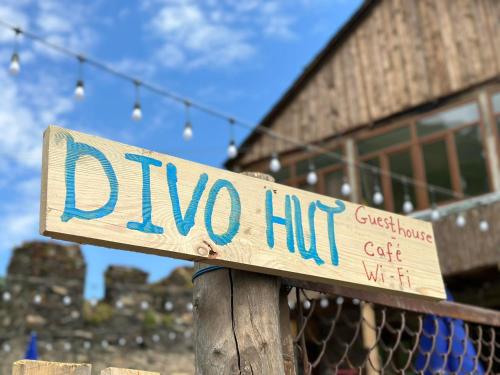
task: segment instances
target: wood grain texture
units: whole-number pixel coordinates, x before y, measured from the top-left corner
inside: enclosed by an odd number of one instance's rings
[[[500,2],[495,0],[383,0],[375,3],[357,24],[351,28],[347,34],[310,72],[291,96],[287,96],[286,103],[267,125],[277,132],[306,142],[318,141],[363,126],[405,110],[448,95],[500,75],[500,49],[497,44],[500,37]],[[237,162],[246,166],[277,151],[281,152],[295,148],[293,144],[280,143],[278,147],[265,136],[258,136]],[[324,106],[334,107],[335,118],[324,115]],[[300,122],[299,135],[292,131],[296,121]],[[330,81],[327,93],[321,86]],[[328,96],[330,100],[324,101],[322,96]]]
[[[54,362],[37,361],[27,360],[21,360],[13,363],[12,375],[91,375],[91,364],[60,363]]]
[[[101,375],[160,375],[160,373],[158,372],[140,371],[142,370],[127,369],[110,367],[105,369],[101,371]]]
[[[41,233],[55,238],[204,262],[250,271],[314,281],[343,284],[431,298],[444,298],[444,291],[431,224],[421,221],[254,178],[233,173],[57,127],[49,127],[45,133],[42,193]],[[64,221],[68,192],[72,191],[66,169],[68,139],[96,148],[105,155],[117,177],[117,200],[113,211],[101,217],[90,219],[73,217]],[[102,167],[95,157],[85,155],[75,161],[75,194],[76,208],[87,211],[101,208],[110,198],[110,185]],[[201,193],[198,208],[195,212],[191,229],[181,235],[179,218],[174,217],[173,203],[167,182],[166,167],[170,163],[177,168],[177,186],[182,218],[192,199],[193,191],[202,173],[208,175],[207,190]],[[128,222],[143,222],[143,181],[140,163],[125,159],[125,153],[141,155],[158,160],[161,166],[150,166],[151,196],[151,208],[144,210],[151,213],[152,223],[162,229],[164,233],[147,233],[129,228]],[[242,206],[236,233],[227,243],[221,244],[214,235],[221,237],[235,222],[229,220],[232,204],[228,192],[223,188],[218,195],[211,194],[214,185],[222,180],[234,187]],[[267,224],[268,214],[285,218],[285,201],[291,200],[289,219],[292,228],[289,232],[282,223]],[[331,223],[325,211],[328,207],[345,210],[334,215]],[[391,247],[392,256],[383,256],[381,249]],[[217,198],[211,206],[207,203],[209,194]],[[313,217],[314,231],[310,230],[309,214]],[[369,274],[378,274],[377,282],[370,278]],[[209,232],[207,222],[211,223],[213,233]],[[418,233],[420,238],[413,238],[411,233]],[[274,238],[274,246],[270,245],[270,238]],[[270,228],[274,228],[274,236],[270,234]]]

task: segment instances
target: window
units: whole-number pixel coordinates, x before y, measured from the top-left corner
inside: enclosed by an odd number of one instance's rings
[[[376,173],[360,168],[359,173],[363,203],[371,205],[375,185],[381,186],[384,197],[384,209],[402,213],[405,192],[409,194],[415,206],[420,209],[426,208],[432,199],[441,202],[452,200],[454,196],[436,191],[431,197],[425,187],[425,183],[468,195],[479,195],[489,191],[489,183],[481,133],[479,108],[476,102],[471,102],[418,118],[409,123],[394,127],[382,134],[377,134],[369,138],[365,137],[357,141],[358,156],[360,161],[379,167],[384,171],[395,173],[412,179],[421,180],[424,185],[415,187],[412,183],[404,184],[398,179],[391,179],[388,175]],[[498,113],[497,124],[500,128],[500,92],[493,97],[493,106]]]
[[[391,173],[392,172],[413,179],[412,170],[412,162],[411,153],[409,149],[393,153],[388,156]],[[416,203],[415,188],[410,182],[405,184],[401,181],[396,179],[392,179],[391,184],[394,206],[394,211],[399,213],[403,211],[402,209],[406,192],[408,193],[412,201]]]
[[[453,109],[447,110],[421,120],[417,121],[417,133],[419,137],[421,137],[442,131],[450,130],[458,127],[478,121],[479,115],[478,107],[476,103],[470,103]]]
[[[410,129],[406,126],[392,130],[386,133],[359,141],[357,145],[359,155],[365,155],[400,143],[409,142],[411,139],[410,133]]]

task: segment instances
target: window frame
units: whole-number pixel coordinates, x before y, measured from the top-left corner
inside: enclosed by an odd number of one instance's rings
[[[479,101],[478,94],[445,105],[437,107],[427,112],[406,117],[387,125],[382,125],[377,129],[361,130],[355,138],[356,146],[356,160],[362,162],[378,157],[380,168],[384,171],[390,171],[389,155],[406,150],[410,152],[412,163],[412,178],[423,183],[415,186],[416,209],[424,209],[430,207],[430,197],[427,180],[422,145],[444,140],[446,148],[452,190],[459,194],[463,194],[461,179],[460,167],[454,134],[466,128],[477,126],[479,131],[482,149],[486,151],[486,147],[484,127],[484,120]],[[471,121],[451,129],[444,129],[431,134],[419,137],[417,131],[417,122],[423,119],[431,117],[439,113],[463,106],[469,104],[476,104],[478,115],[477,121]],[[361,140],[378,136],[402,127],[409,127],[411,139],[364,155],[359,155],[357,143]],[[380,177],[382,191],[384,198],[383,208],[388,211],[394,212],[394,200],[391,177],[384,173]],[[491,172],[488,166],[486,155],[484,159],[487,174],[489,192],[492,190]],[[447,200],[438,203],[444,204],[458,200],[454,196]],[[358,181],[361,181],[361,170],[358,166],[357,171]],[[358,186],[360,198],[362,193],[361,186]],[[494,115],[495,122],[500,112]],[[493,102],[491,97],[490,103],[492,107]]]

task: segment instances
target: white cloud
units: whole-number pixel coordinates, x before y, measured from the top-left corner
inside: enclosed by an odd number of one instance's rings
[[[182,67],[187,68],[227,66],[249,61],[258,54],[258,37],[263,36],[284,39],[288,39],[294,36],[292,29],[295,20],[284,8],[283,3],[276,1],[252,0],[233,0],[200,2],[192,0],[146,0],[144,5],[153,15],[148,28],[162,43],[156,55],[159,62],[168,67]]]

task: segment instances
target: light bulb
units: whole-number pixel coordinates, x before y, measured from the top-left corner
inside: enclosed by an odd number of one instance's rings
[[[90,349],[91,347],[91,343],[89,341],[85,341],[83,344],[83,348],[86,350]]]
[[[461,228],[465,226],[466,222],[466,220],[463,214],[461,213],[457,215],[456,221],[456,225]]]
[[[42,299],[41,295],[37,294],[36,294],[33,299],[33,303],[38,305],[39,304],[41,303]]]
[[[479,228],[481,232],[487,232],[489,229],[489,224],[486,220],[482,219],[484,220],[481,220],[479,224]]]
[[[190,313],[193,309],[193,304],[190,302],[189,301],[186,305],[187,312],[188,311],[190,311]]]
[[[118,344],[121,346],[125,346],[127,341],[126,340],[126,339],[122,337],[118,340]]]
[[[227,152],[227,156],[231,159],[235,158],[237,156],[238,152],[238,150],[234,141],[235,140],[231,140],[228,147]]]
[[[102,340],[101,343],[102,348],[107,348],[109,345],[107,341],[108,340]]]
[[[20,59],[18,53],[14,52],[12,55],[10,64],[9,69],[10,74],[15,75],[17,75],[20,71]]]
[[[164,307],[166,311],[172,311],[173,309],[173,303],[169,301],[167,301],[166,303],[165,301]]]
[[[123,302],[121,300],[117,300],[119,301],[116,301],[115,305],[117,309],[122,309],[123,307]]]
[[[53,349],[53,345],[51,343],[47,343],[45,346],[45,349],[48,351],[52,351]]]
[[[373,203],[377,205],[381,205],[383,203],[384,199],[383,194],[378,190],[374,193],[373,198]]]
[[[64,296],[63,300],[63,304],[66,306],[69,306],[70,305],[72,301],[70,296]]]
[[[336,300],[336,304],[338,305],[342,305],[344,302],[344,298],[342,296],[338,296]]]
[[[314,185],[316,184],[318,179],[316,171],[313,169],[311,169],[307,175],[307,183],[310,185]]]
[[[176,333],[174,332],[169,332],[168,337],[170,340],[175,340],[176,336]]]
[[[70,351],[71,349],[71,344],[69,342],[65,342],[64,345],[64,350],[66,351]]]
[[[158,343],[160,340],[160,336],[157,334],[153,334],[152,337],[152,341],[156,343]]]
[[[349,183],[348,182],[344,182],[341,187],[341,194],[344,196],[349,196],[351,193],[351,187]]]
[[[136,343],[140,345],[141,344],[144,342],[143,338],[141,336],[137,336],[135,342],[136,340]]]
[[[2,346],[3,351],[5,352],[9,352],[11,351],[11,347],[8,343],[4,343]]]
[[[191,123],[189,121],[187,122],[186,123],[184,127],[183,133],[183,137],[186,142],[187,141],[191,140],[193,136],[193,131]]]
[[[327,308],[329,305],[329,300],[326,298],[324,297],[320,299],[320,306],[323,308]]]
[[[142,112],[140,103],[136,102],[134,105],[132,113],[132,119],[136,121],[138,121],[142,119]]]
[[[273,153],[273,154],[270,161],[269,167],[271,171],[271,172],[276,173],[281,169],[281,164],[276,153]]]
[[[2,294],[2,298],[4,302],[9,302],[11,299],[11,293],[7,291],[6,291]]]
[[[441,215],[440,214],[439,210],[435,207],[434,207],[431,212],[431,214],[430,216],[432,221],[437,221],[439,220]]]
[[[402,208],[404,213],[407,214],[411,213],[412,212],[414,208],[413,204],[410,199],[409,197],[406,197]]]
[[[93,307],[97,306],[98,302],[96,298],[94,298],[90,300],[90,305]]]
[[[303,304],[304,307],[307,311],[311,306],[311,302],[309,300],[305,300]]]
[[[76,99],[81,100],[84,98],[85,92],[84,88],[84,84],[83,80],[78,80],[76,84],[75,90],[74,93]]]
[[[147,310],[149,307],[149,303],[146,301],[142,301],[140,305],[140,308],[143,310]]]

